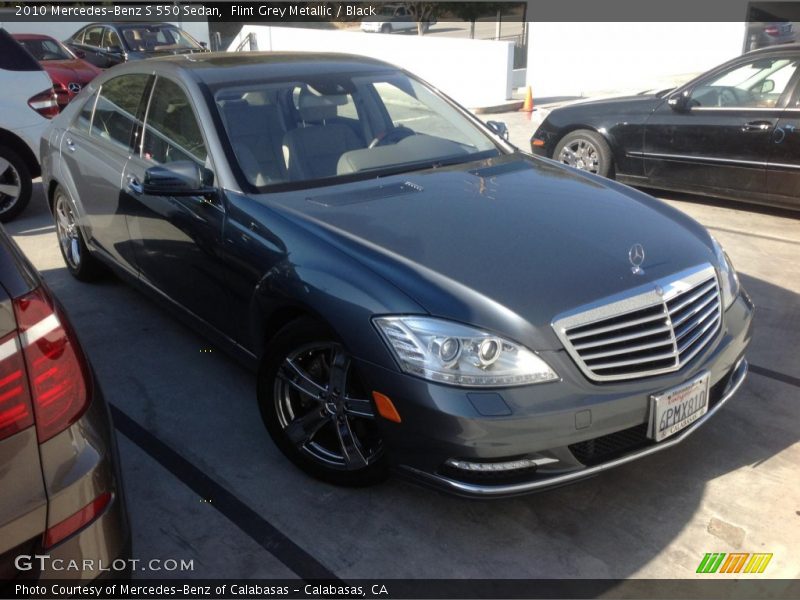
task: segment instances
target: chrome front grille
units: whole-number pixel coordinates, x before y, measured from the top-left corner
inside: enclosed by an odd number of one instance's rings
[[[558,316],[553,323],[553,328],[566,349],[586,376],[595,381],[610,381],[632,379],[676,371],[686,364],[713,340],[721,325],[721,306],[718,282],[714,268],[710,265],[703,265],[671,276],[628,292]]]

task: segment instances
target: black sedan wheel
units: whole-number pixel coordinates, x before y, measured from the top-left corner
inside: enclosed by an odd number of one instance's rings
[[[263,420],[274,442],[290,460],[314,477],[340,485],[367,485],[382,480],[387,472],[383,444],[376,425],[374,407],[354,370],[350,355],[328,330],[312,320],[302,319],[289,324],[272,340],[259,377],[259,404]]]
[[[8,222],[24,210],[30,200],[32,191],[32,181],[30,173],[25,163],[16,152],[5,146],[0,145],[0,222]]]
[[[553,159],[573,167],[603,176],[613,176],[613,161],[610,147],[600,134],[589,130],[576,130],[566,135],[558,144],[554,152]]]
[[[53,203],[53,210],[56,226],[56,231],[60,249],[66,265],[71,274],[79,280],[84,281],[94,281],[104,274],[102,266],[96,258],[90,254],[77,221],[74,207],[68,195],[62,187],[58,186],[54,192]]]

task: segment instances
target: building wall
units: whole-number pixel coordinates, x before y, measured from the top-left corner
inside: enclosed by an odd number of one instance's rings
[[[427,36],[370,34],[359,31],[350,32],[313,29],[246,25],[228,49],[235,50],[244,37],[251,33],[256,36],[258,50],[269,51],[344,52],[376,58],[404,68],[429,82],[467,107],[483,107],[501,103],[512,96],[513,42],[489,41]]]
[[[534,97],[597,95],[605,93],[630,92],[666,87],[689,78],[740,54],[744,45],[745,25],[740,22],[708,23],[630,22],[553,23],[545,22],[530,22],[528,33],[527,85],[532,86]]]

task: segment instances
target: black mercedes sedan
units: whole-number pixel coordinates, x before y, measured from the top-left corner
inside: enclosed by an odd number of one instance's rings
[[[183,54],[207,51],[204,45],[196,40],[186,32],[176,26],[166,23],[107,22],[90,24],[80,29],[64,42],[77,56],[100,68],[105,69],[130,60],[138,60],[167,55]]]
[[[777,206],[796,210],[800,207],[800,45],[784,45],[750,52],[701,75],[678,89],[628,97],[578,103],[553,110],[534,133],[530,143],[533,153],[628,184]]]
[[[383,479],[390,467],[440,488],[473,497],[517,494],[578,479],[679,443],[720,410],[744,380],[753,307],[724,251],[700,224],[655,199],[615,182],[522,154],[462,108],[406,72],[376,60],[336,54],[245,53],[193,55],[126,64],[94,80],[53,123],[42,142],[43,178],[67,269],[80,280],[92,280],[108,267],[157,298],[257,371],[257,401],[268,433],[286,456],[306,472],[330,482],[360,486]]]

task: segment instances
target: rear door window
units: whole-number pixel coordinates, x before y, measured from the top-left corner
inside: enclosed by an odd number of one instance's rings
[[[130,74],[117,77],[106,82],[102,87],[95,107],[91,130],[91,136],[103,139],[117,146],[127,150],[131,149],[131,138],[135,126],[140,123],[139,118],[140,109],[144,92],[151,75],[143,74]]]

